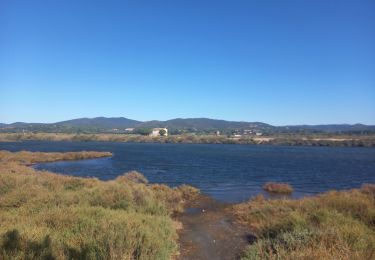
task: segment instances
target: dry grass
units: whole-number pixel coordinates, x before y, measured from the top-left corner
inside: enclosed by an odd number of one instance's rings
[[[293,192],[293,190],[292,186],[286,183],[282,183],[268,182],[263,187],[264,190],[270,193],[287,194],[289,194]]]
[[[176,237],[176,223],[172,221],[171,214],[176,211],[181,211],[187,197],[195,195],[195,190],[191,190],[192,195],[188,195],[190,188],[182,187],[173,189],[163,185],[149,185],[146,180],[141,174],[134,172],[111,181],[103,181],[93,178],[82,178],[60,175],[43,171],[37,171],[23,164],[28,163],[61,159],[84,158],[109,154],[80,153],[68,154],[30,153],[26,152],[12,153],[1,151],[0,184],[0,259],[168,259],[177,253]]]
[[[256,242],[249,246],[243,258],[248,259],[374,259],[375,255],[375,185],[368,184],[359,189],[341,192],[333,191],[314,197],[292,200],[288,199],[266,200],[263,196],[259,196],[248,202],[235,206],[234,209],[239,220],[247,224],[254,231],[257,236]]]

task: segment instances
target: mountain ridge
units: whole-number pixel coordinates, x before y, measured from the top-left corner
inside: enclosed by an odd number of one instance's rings
[[[140,121],[131,119],[124,117],[97,117],[91,118],[85,117],[51,123],[33,123],[17,122],[9,124],[0,123],[1,132],[37,131],[58,132],[77,132],[81,131],[100,132],[121,128],[143,128],[166,127],[172,130],[181,130],[195,132],[220,130],[223,131],[251,129],[266,132],[301,132],[305,131],[312,132],[324,132],[328,133],[337,132],[364,131],[375,131],[375,125],[355,124],[339,124],[297,125],[275,126],[261,122],[233,121],[207,118],[203,117],[199,118],[176,118],[163,121],[161,120]]]

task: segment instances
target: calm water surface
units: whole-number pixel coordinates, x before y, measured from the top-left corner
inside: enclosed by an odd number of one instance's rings
[[[18,142],[0,143],[0,149],[15,151],[26,150],[33,151],[56,152],[91,150],[109,151],[115,154],[112,158],[97,159],[69,162],[59,162],[39,164],[35,168],[66,174],[85,177],[96,177],[103,180],[113,179],[127,171],[136,170],[142,173],[153,183],[163,183],[173,186],[184,184],[190,184],[219,200],[229,202],[239,202],[262,192],[261,187],[264,183],[269,181],[290,183],[295,189],[293,196],[297,197],[314,194],[332,189],[346,189],[358,187],[363,183],[375,182],[375,149],[371,148],[308,147],[263,146],[239,145],[170,144],[115,143],[111,142],[57,142],[32,141],[28,142]]]

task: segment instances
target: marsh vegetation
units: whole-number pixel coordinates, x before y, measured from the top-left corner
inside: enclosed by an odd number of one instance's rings
[[[375,184],[368,184],[359,189],[355,189],[348,191],[332,191],[313,197],[308,197],[297,200],[285,199],[268,200],[261,195],[245,203],[234,206],[237,217],[241,222],[247,224],[257,237],[256,241],[248,247],[244,255],[243,259],[375,259]]]
[[[188,186],[173,188],[163,185],[150,185],[142,175],[136,172],[132,172],[118,177],[114,180],[105,182],[94,178],[82,178],[60,175],[43,171],[37,171],[25,165],[29,163],[59,160],[66,160],[109,156],[110,153],[85,152],[81,153],[33,153],[27,152],[13,153],[2,151],[0,155],[1,160],[0,181],[0,259],[168,259],[177,252],[177,238],[176,229],[178,225],[171,217],[173,213],[182,211],[186,200],[198,195],[198,190]]]
[[[27,133],[0,133],[0,141],[4,142],[11,141],[25,141],[30,140],[53,141],[99,141],[122,142],[132,142],[149,143],[153,142],[162,143],[189,143],[212,144],[247,144],[260,145],[258,144],[273,145],[304,146],[328,146],[351,147],[375,147],[375,135],[371,134],[367,135],[354,135],[314,134],[307,135],[295,134],[278,134],[260,137],[250,136],[246,136],[236,137],[224,135],[219,136],[203,134],[202,135],[188,134],[182,134],[154,137],[143,134],[103,134],[46,133],[35,133],[29,132]]]
[[[13,153],[11,152],[2,150],[0,153],[0,163],[7,163],[14,162],[22,164],[29,164],[41,162],[67,161],[78,160],[91,159],[98,158],[111,157],[113,153],[107,152],[90,151],[74,152],[67,152],[63,153],[57,152],[36,152],[22,151]]]
[[[263,190],[264,190],[270,193],[281,194],[290,194],[294,191],[293,190],[292,186],[286,183],[281,183],[269,182],[264,185],[263,186]]]

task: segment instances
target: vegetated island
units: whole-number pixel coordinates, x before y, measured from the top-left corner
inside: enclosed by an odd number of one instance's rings
[[[153,136],[137,134],[124,134],[102,133],[93,134],[83,133],[34,133],[29,132],[25,133],[0,133],[0,142],[17,141],[28,141],[32,140],[49,141],[98,141],[148,143],[185,143],[208,144],[238,144],[261,145],[274,145],[297,146],[327,146],[350,147],[375,147],[375,134],[362,135],[358,134],[351,135],[343,134],[278,134],[259,136],[241,136],[241,137],[222,135],[207,135],[185,134],[162,136]]]
[[[264,190],[272,194],[272,193],[277,194],[290,194],[294,191],[293,190],[292,186],[286,183],[282,183],[268,182],[263,187]]]
[[[242,239],[236,235],[239,227],[247,229],[254,234],[254,239],[247,241],[241,250],[243,259],[373,259],[375,255],[375,184],[364,185],[359,189],[338,192],[332,191],[313,197],[308,197],[297,200],[287,199],[266,199],[262,196],[256,197],[245,203],[214,207],[212,201],[204,198],[197,189],[185,185],[174,188],[159,184],[148,184],[147,180],[139,173],[131,172],[110,181],[103,181],[93,178],[81,178],[40,171],[27,166],[33,163],[110,156],[110,153],[95,152],[53,153],[10,152],[0,151],[0,259],[179,259],[179,253],[193,250],[184,243],[179,244],[179,235],[189,238],[195,235],[189,228],[197,225],[196,220],[208,228],[213,220],[223,226],[223,231],[218,233],[216,244],[221,245],[225,244],[236,245],[234,239]],[[185,208],[201,201],[200,210],[192,221],[186,221],[190,215],[183,212]],[[184,224],[191,225],[181,229],[180,215],[186,214]],[[232,227],[237,227],[232,236],[225,236]],[[199,237],[197,243],[203,243]]]
[[[0,151],[0,163],[5,164],[12,163],[16,163],[22,165],[28,165],[36,163],[46,162],[65,161],[79,160],[101,158],[110,157],[114,155],[110,152],[86,151],[76,152],[67,152],[63,153],[59,152],[34,152],[24,151],[16,152]]]

